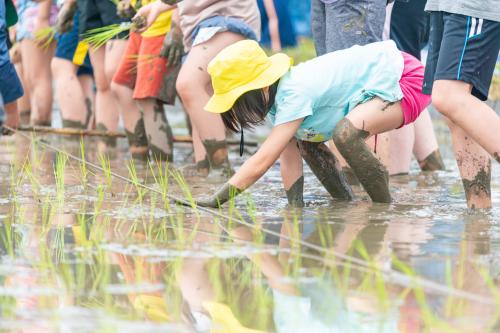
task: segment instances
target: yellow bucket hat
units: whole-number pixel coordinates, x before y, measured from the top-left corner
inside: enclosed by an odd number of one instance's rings
[[[244,40],[233,44],[222,50],[208,65],[208,73],[211,75],[214,94],[205,107],[205,110],[214,113],[223,113],[231,109],[238,98],[245,93],[249,91],[263,88],[271,85],[284,75],[290,68],[292,64],[292,59],[285,54],[279,53],[269,57],[266,54],[256,41],[250,40]]]

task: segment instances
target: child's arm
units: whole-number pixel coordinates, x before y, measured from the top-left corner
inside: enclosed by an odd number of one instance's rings
[[[252,185],[259,180],[272,165],[273,165],[290,143],[303,120],[301,117],[300,119],[274,127],[270,134],[259,150],[251,158],[247,160],[233,177],[214,195],[204,200],[198,200],[197,203],[199,206],[212,207],[216,208]]]
[[[57,17],[55,28],[58,33],[63,33],[67,32],[71,30],[73,26],[73,18],[75,14],[76,10],[77,4],[75,0],[66,0],[60,10]]]
[[[303,199],[303,185],[304,181],[303,174],[303,163],[298,144],[296,139],[292,139],[281,154],[280,157],[280,169],[284,187],[287,195],[289,205],[296,207],[303,207],[304,204]]]
[[[146,18],[146,25],[137,32],[143,32],[149,28],[155,21],[161,13],[174,9],[178,6],[175,4],[171,5],[163,3],[163,2],[158,0],[142,7],[138,10],[136,15],[135,15],[134,19],[141,16]]]

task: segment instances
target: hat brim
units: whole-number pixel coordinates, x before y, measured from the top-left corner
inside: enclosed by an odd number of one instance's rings
[[[263,88],[271,85],[288,72],[292,64],[291,58],[287,55],[283,53],[279,53],[269,57],[271,64],[268,69],[261,73],[257,78],[250,82],[234,89],[224,94],[214,94],[204,108],[208,112],[221,114],[230,110],[233,106],[237,99],[247,92],[250,91]]]

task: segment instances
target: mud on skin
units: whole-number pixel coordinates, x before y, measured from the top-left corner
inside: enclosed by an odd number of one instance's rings
[[[304,207],[303,193],[304,181],[304,177],[302,176],[297,179],[297,180],[286,192],[287,197],[289,205],[293,207]]]
[[[337,159],[324,143],[316,143],[303,141],[299,141],[298,145],[302,156],[313,172],[318,179],[334,199],[335,198],[346,200],[352,200],[354,195],[347,179],[339,164]]]
[[[389,177],[388,172],[384,165],[372,154],[368,146],[366,145],[365,140],[370,134],[366,131],[355,128],[349,120],[344,117],[337,125],[334,131],[333,139],[339,151],[351,167],[373,202],[386,203],[391,203],[391,196],[389,190]]]
[[[209,162],[210,168],[230,168],[230,164],[228,158],[228,151],[227,144],[226,140],[204,140],[203,143],[207,153],[207,157]]]
[[[142,118],[137,121],[133,133],[125,129],[128,140],[130,147],[145,148],[143,153],[136,152],[132,152],[132,157],[136,159],[146,159],[148,154],[148,143],[145,130],[144,122]]]
[[[154,128],[157,128],[159,137],[158,140],[154,140],[151,134],[147,134],[150,149],[152,153],[154,158],[164,161],[173,161],[173,133],[171,128],[164,113],[162,104],[158,102],[154,107],[154,111],[153,118]],[[161,147],[153,143],[155,141],[164,143],[165,145]]]
[[[75,121],[71,120],[62,119],[62,124],[64,128],[68,128],[77,129],[83,130],[87,128],[84,124],[79,121]]]
[[[106,145],[111,147],[115,147],[117,143],[117,139],[112,137],[102,137],[101,136],[100,141],[105,143]],[[95,126],[98,131],[107,132],[109,131],[106,125],[102,124],[103,123],[99,123]]]
[[[434,171],[445,170],[445,167],[444,162],[440,153],[439,149],[437,149],[429,155],[423,160],[418,162],[422,171]]]
[[[494,157],[497,162],[500,163],[500,152],[496,152],[495,154],[494,152]]]
[[[467,201],[469,201],[473,195],[479,197],[484,197],[491,198],[491,160],[487,168],[481,168],[476,177],[472,180],[462,179],[465,193],[466,195]]]
[[[85,98],[85,103],[87,114],[86,113],[85,127],[87,128],[89,127],[93,112],[92,107],[92,101],[89,97]]]

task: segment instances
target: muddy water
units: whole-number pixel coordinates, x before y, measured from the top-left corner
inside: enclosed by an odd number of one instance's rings
[[[468,212],[444,124],[439,121],[436,125],[448,171],[422,174],[415,163],[410,175],[391,178],[390,185],[394,201],[392,205],[372,204],[361,188],[354,188],[356,200],[350,204],[332,200],[308,169],[305,176],[304,209],[295,211],[288,209],[277,165],[250,191],[221,212],[232,219],[173,205],[164,194],[186,197],[186,192],[173,175],[164,181],[157,166],[129,162],[125,139],[106,155],[99,155],[96,140],[85,140],[86,161],[110,167],[112,171],[129,178],[130,182],[114,178],[36,143],[41,139],[74,155],[80,155],[80,142],[48,136],[28,140],[18,136],[0,139],[0,331],[97,332],[410,332],[500,332],[498,313],[500,278],[500,167],[494,164],[492,187],[494,209],[487,212]],[[215,187],[195,178],[186,180],[195,197],[211,193]],[[181,166],[189,161],[189,146],[177,145],[174,165]],[[235,150],[231,161],[242,161]],[[143,189],[138,184],[145,184],[154,191]]]

